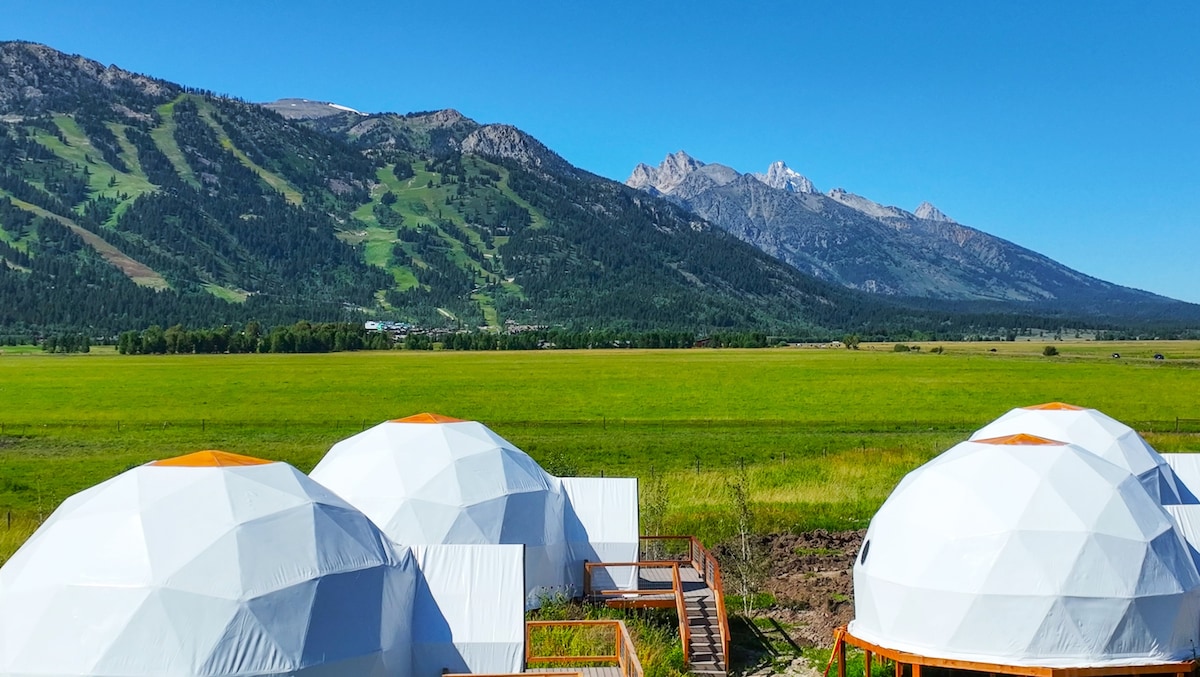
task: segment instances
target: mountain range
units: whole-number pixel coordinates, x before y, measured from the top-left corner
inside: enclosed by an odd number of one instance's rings
[[[959,223],[926,201],[912,212],[878,203],[840,188],[821,193],[811,181],[782,162],[774,162],[765,173],[743,174],[719,163],[706,164],[681,151],[667,156],[656,168],[639,163],[625,184],[669,200],[807,274],[854,289],[882,295],[962,302],[1002,302],[1049,310],[1060,310],[1092,314],[1154,312],[1181,305],[1172,299],[1102,281],[1071,269],[1043,255]]]
[[[479,124],[454,110],[367,114],[336,104],[295,98],[259,105],[133,73],[29,42],[0,42],[0,330],[66,327],[112,332],[154,324],[200,326],[256,321],[398,319],[429,326],[501,328],[506,325],[554,325],[576,328],[758,330],[801,335],[939,333],[953,337],[1008,326],[1176,326],[1200,320],[1200,307],[1093,281],[1034,254],[954,223],[930,206],[911,214],[841,193],[820,194],[807,179],[778,162],[761,175],[746,175],[676,153],[660,168],[638,167],[628,187],[579,169],[511,124]],[[1029,281],[1020,272],[990,274],[997,288],[934,268],[982,264],[987,246],[1015,266],[1029,258],[1060,277]],[[789,232],[798,221],[752,213],[755,200],[808,220],[799,238]],[[919,259],[923,245],[904,244],[905,232],[941,247]],[[827,243],[802,256],[804,238]],[[723,216],[736,210],[748,214],[740,226]],[[1111,302],[1101,313],[1089,309],[1097,297]],[[1062,291],[1093,285],[1094,295]],[[927,267],[908,270],[906,261],[920,259]]]

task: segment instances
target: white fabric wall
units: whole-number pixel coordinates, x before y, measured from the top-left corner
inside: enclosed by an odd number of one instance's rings
[[[637,562],[639,550],[639,523],[638,486],[636,478],[593,478],[571,477],[560,479],[568,502],[565,533],[570,548],[572,561],[570,582],[575,591],[581,591],[583,562]],[[593,569],[593,589],[637,589],[637,567],[632,567]]]
[[[1175,476],[1180,480],[1191,493],[1200,496],[1200,453],[1161,453],[1161,457],[1173,471]]]
[[[525,606],[524,545],[423,545],[410,548],[420,571],[416,588],[412,625],[413,677],[439,677],[443,672],[492,674],[521,672],[524,661],[524,612]]]
[[[1169,505],[1164,507],[1176,522],[1176,526],[1189,545],[1193,559],[1200,569],[1200,505],[1189,504],[1187,505]]]

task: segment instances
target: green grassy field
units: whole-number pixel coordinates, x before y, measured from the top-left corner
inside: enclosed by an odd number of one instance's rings
[[[44,355],[6,347],[0,357],[0,520],[11,511],[17,532],[0,541],[0,558],[67,496],[144,461],[212,448],[291,462],[307,472],[335,441],[381,421],[427,410],[484,422],[557,472],[667,478],[667,530],[718,539],[729,533],[732,504],[724,491],[729,477],[744,466],[763,529],[861,528],[902,475],[1012,407],[1057,400],[1095,407],[1140,429],[1162,452],[1200,449],[1200,342],[1125,345],[1063,342],[1059,358],[1041,358],[1040,344],[948,344],[944,354],[891,352],[891,344],[856,351],[803,349],[482,353],[418,352],[195,356]],[[1127,354],[1163,352],[1171,359],[1109,358],[1115,350]]]

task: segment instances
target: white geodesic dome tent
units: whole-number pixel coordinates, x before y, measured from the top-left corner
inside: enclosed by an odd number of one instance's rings
[[[398,553],[367,517],[289,465],[219,452],[201,452],[137,467],[67,499],[0,570],[0,675],[224,676],[383,677],[411,673],[411,615],[417,572],[411,553]]]
[[[1192,658],[1200,623],[1200,574],[1180,533],[1164,509],[1129,472],[1075,446],[1025,435],[961,443],[905,477],[873,518],[854,566],[855,619],[848,628],[852,636],[892,650],[945,659],[1018,666],[1093,667],[1167,662]]]
[[[334,445],[309,476],[340,495],[374,521],[395,542],[404,545],[461,544],[523,544],[525,548],[525,584],[528,606],[537,606],[544,595],[566,590],[571,557],[564,532],[565,499],[559,480],[547,473],[529,456],[480,423],[430,414],[422,414],[380,424]]]
[[[1013,409],[976,432],[970,439],[974,440],[1025,433],[1076,445],[1134,474],[1151,495],[1162,504],[1190,504],[1198,502],[1195,496],[1178,478],[1167,462],[1130,427],[1094,409],[1083,408],[1059,402]]]

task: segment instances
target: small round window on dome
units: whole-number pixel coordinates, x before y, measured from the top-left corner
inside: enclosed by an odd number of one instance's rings
[[[869,539],[863,543],[862,551],[860,557],[860,565],[865,565],[866,560],[869,552],[870,543]]]

